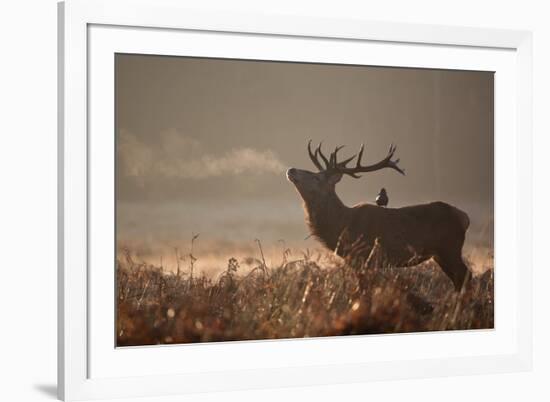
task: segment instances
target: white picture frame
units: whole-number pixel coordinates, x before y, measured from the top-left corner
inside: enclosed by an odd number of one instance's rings
[[[60,399],[73,400],[104,398],[157,396],[183,393],[353,382],[376,380],[530,370],[532,360],[531,309],[532,251],[531,93],[532,89],[531,57],[532,40],[530,32],[345,20],[332,20],[280,15],[248,15],[208,10],[188,10],[175,0],[70,0],[59,4],[59,247],[58,391]],[[112,336],[112,316],[105,314],[112,299],[97,296],[111,286],[115,278],[99,274],[93,264],[103,256],[89,244],[98,244],[113,225],[108,204],[102,206],[101,187],[112,188],[113,165],[108,162],[108,151],[96,151],[111,142],[113,137],[95,134],[98,129],[104,134],[112,126],[112,75],[109,71],[109,57],[120,51],[154,54],[211,55],[230,57],[296,60],[309,57],[322,62],[343,62],[354,46],[370,46],[375,59],[361,62],[385,65],[475,69],[494,69],[497,73],[495,91],[495,175],[507,176],[506,198],[495,191],[497,246],[495,250],[497,267],[502,266],[502,275],[495,280],[496,304],[502,315],[497,310],[495,331],[489,332],[468,331],[449,334],[402,335],[334,338],[304,340],[222,343],[210,345],[184,345],[116,350],[109,340]],[[202,42],[198,48],[183,50],[182,43],[193,44],[206,34],[218,43],[228,37],[222,48]],[[174,365],[184,355],[195,367],[181,371]],[[314,49],[319,42],[317,55],[301,55],[305,39]],[[277,53],[279,41],[285,41],[285,53]],[[445,352],[450,341],[456,346],[452,354]],[[221,353],[225,357],[214,364],[211,357]],[[370,351],[368,357],[353,350]],[[394,357],[387,354],[388,347],[394,350]],[[103,212],[101,221],[97,219],[97,211]],[[94,162],[98,158],[106,162],[100,165]],[[421,346],[432,345],[430,352]]]

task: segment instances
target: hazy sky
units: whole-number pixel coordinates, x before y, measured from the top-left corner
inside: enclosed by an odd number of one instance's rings
[[[298,245],[307,234],[300,201],[292,185],[285,178],[286,167],[315,170],[305,151],[308,139],[324,142],[327,151],[342,143],[346,145],[341,154],[356,152],[361,143],[365,143],[364,163],[377,161],[385,156],[391,142],[397,145],[397,154],[408,175],[402,176],[391,170],[377,172],[356,180],[346,176],[337,187],[338,194],[347,205],[373,200],[381,187],[387,188],[392,207],[436,200],[452,203],[470,213],[474,225],[482,226],[493,221],[493,73],[391,68],[134,55],[116,55],[117,206],[117,233],[119,244],[128,241],[138,242],[141,247],[174,246],[200,231],[202,244],[220,244],[224,241],[251,243],[256,237],[272,243],[280,239]]]

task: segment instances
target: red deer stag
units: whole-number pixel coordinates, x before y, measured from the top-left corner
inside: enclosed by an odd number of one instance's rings
[[[363,203],[350,208],[344,205],[335,192],[335,186],[345,174],[358,179],[360,173],[366,173],[388,168],[404,174],[404,172],[398,165],[400,159],[392,160],[397,147],[391,145],[387,157],[374,164],[365,166],[361,164],[364,148],[362,144],[359,153],[338,163],[337,153],[343,146],[336,147],[327,160],[319,145],[312,153],[310,140],[308,144],[308,152],[313,164],[319,169],[318,173],[291,168],[287,172],[287,177],[295,186],[303,200],[307,223],[312,234],[327,247],[346,260],[351,266],[363,268],[377,264],[382,266],[405,267],[412,266],[433,258],[453,283],[456,290],[460,290],[470,280],[471,274],[462,257],[462,249],[469,220],[466,213],[444,202],[436,202],[399,208],[385,208],[370,204]],[[355,168],[346,166],[357,157]]]

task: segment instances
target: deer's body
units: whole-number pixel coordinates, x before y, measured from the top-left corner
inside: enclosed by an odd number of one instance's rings
[[[452,281],[458,291],[469,278],[471,274],[462,259],[462,249],[469,220],[466,213],[448,204],[440,202],[396,208],[386,208],[370,204],[362,204],[351,207],[345,206],[335,193],[335,185],[346,171],[330,167],[318,173],[295,169],[289,169],[287,176],[295,185],[303,200],[307,223],[312,234],[328,248],[345,259],[350,265],[363,268],[373,262],[381,266],[403,267],[412,266],[433,258]],[[331,156],[331,163],[337,167],[336,156]],[[391,162],[391,156],[394,150],[390,150],[386,163]],[[402,171],[390,164],[382,167],[390,167]],[[357,173],[348,169],[350,175]],[[371,167],[360,167],[365,170]]]

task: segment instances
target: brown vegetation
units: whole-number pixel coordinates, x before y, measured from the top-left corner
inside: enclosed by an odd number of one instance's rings
[[[412,268],[374,268],[362,273],[360,289],[357,273],[338,258],[331,255],[311,255],[306,253],[298,260],[288,260],[288,251],[284,253],[282,263],[275,267],[268,267],[264,261],[254,260],[255,267],[244,274],[236,258],[229,259],[226,269],[216,278],[193,274],[190,269],[177,273],[134,260],[128,251],[117,259],[117,346],[241,340],[293,338],[346,335],[493,328],[493,270],[489,269],[482,275],[475,277],[465,291],[457,294],[442,271],[431,261]]]

